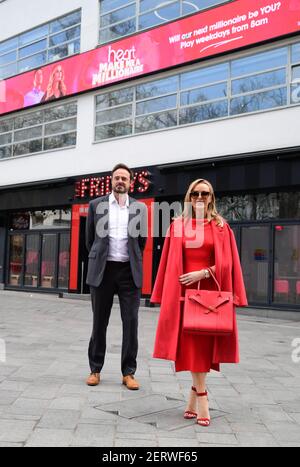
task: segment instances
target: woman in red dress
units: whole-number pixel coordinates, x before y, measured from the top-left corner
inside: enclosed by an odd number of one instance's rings
[[[237,325],[235,316],[233,334],[225,337],[205,336],[184,332],[182,327],[183,317],[183,302],[179,299],[184,296],[185,287],[196,288],[200,280],[201,289],[210,290],[215,290],[216,286],[208,267],[215,274],[222,290],[234,292],[234,305],[247,306],[247,301],[238,252],[234,235],[228,224],[220,216],[217,211],[213,187],[207,180],[198,179],[189,186],[185,199],[185,206],[182,216],[174,220],[168,231],[154,288],[151,299],[152,302],[161,304],[161,308],[156,337],[154,353],[154,358],[161,358],[175,361],[175,371],[191,371],[192,385],[188,402],[184,417],[188,419],[193,418],[197,419],[197,424],[209,427],[210,419],[206,383],[207,374],[212,370],[220,371],[220,363],[239,363],[239,357]]]

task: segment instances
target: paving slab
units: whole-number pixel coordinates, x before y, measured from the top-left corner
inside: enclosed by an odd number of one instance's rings
[[[0,363],[0,446],[42,446],[145,447],[193,447],[300,446],[300,365],[292,360],[292,340],[300,336],[300,318],[292,322],[268,317],[238,315],[241,356],[241,363],[237,365],[221,365],[221,372],[211,372],[207,377],[212,423],[208,428],[198,427],[194,420],[183,420],[183,414],[190,391],[191,377],[189,372],[174,373],[174,363],[152,358],[152,353],[159,308],[140,308],[140,333],[137,378],[141,384],[140,391],[130,391],[122,385],[120,362],[122,327],[118,305],[114,303],[107,338],[107,354],[100,385],[94,388],[86,386],[85,381],[89,371],[87,353],[92,317],[90,302],[60,299],[54,296],[0,291],[1,315],[0,338],[6,340],[7,360]]]

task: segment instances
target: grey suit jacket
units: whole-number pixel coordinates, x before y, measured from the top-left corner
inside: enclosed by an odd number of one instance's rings
[[[102,281],[109,250],[109,195],[92,200],[89,205],[88,217],[86,227],[86,246],[89,252],[89,258],[87,278],[87,284],[94,287],[99,287]],[[141,288],[143,281],[143,267],[142,258],[148,234],[147,223],[147,208],[145,204],[137,201],[129,196],[128,244],[129,258],[134,282],[137,288]]]

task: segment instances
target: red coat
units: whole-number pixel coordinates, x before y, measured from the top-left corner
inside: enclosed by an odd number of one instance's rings
[[[177,347],[180,328],[180,298],[183,293],[179,278],[183,273],[183,243],[181,233],[183,226],[183,222],[180,218],[172,222],[167,233],[156,280],[150,302],[161,304],[161,308],[157,330],[153,357],[163,359],[176,361]],[[237,246],[233,232],[226,222],[223,227],[217,225],[215,221],[212,221],[212,229],[214,241],[215,254],[216,276],[221,286],[221,290],[234,292],[234,304],[238,306],[248,306]],[[239,363],[238,333],[235,313],[234,313],[234,331],[232,335],[223,337],[214,337],[213,363]]]

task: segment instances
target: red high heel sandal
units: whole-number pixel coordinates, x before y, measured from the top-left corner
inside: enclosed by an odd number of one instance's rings
[[[211,420],[207,418],[197,418],[197,424],[204,427],[208,427],[210,424]],[[202,393],[197,393],[197,396],[200,397],[207,397],[208,395],[207,391],[206,391]]]
[[[193,419],[197,418],[197,413],[188,410],[184,412],[184,418],[187,419]],[[192,386],[191,389],[192,391],[197,392],[196,387]]]

